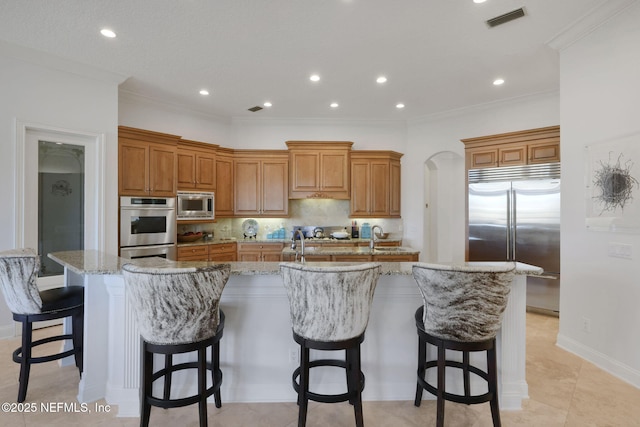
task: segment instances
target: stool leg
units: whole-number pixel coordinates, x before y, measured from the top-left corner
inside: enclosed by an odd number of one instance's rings
[[[21,363],[19,382],[18,403],[24,402],[26,398],[31,363],[32,343],[32,323],[26,320],[22,322],[22,339],[21,358],[20,365]]]
[[[418,356],[418,367],[417,374],[418,378],[424,380],[425,378],[426,347],[426,341],[423,337],[419,335]],[[423,393],[423,388],[420,382],[417,381],[416,393],[414,403],[415,407],[419,407],[421,404]]]
[[[487,350],[487,356],[488,372],[489,382],[488,386],[489,392],[493,394],[490,404],[493,422],[494,427],[501,427],[501,423],[498,400],[497,373],[497,366],[495,342],[492,349]]]
[[[305,427],[306,421],[308,403],[308,399],[307,395],[309,386],[309,349],[305,345],[301,345],[300,372],[300,382],[298,399],[299,411],[298,427]]]
[[[444,418],[445,400],[443,395],[445,388],[445,348],[441,343],[438,347],[437,374],[438,375],[437,382],[437,418],[436,427],[444,427]]]
[[[220,348],[219,341],[214,343],[212,350],[212,363],[213,367],[212,372],[212,383],[215,387],[216,383],[216,377],[217,373],[220,369],[220,362],[219,364],[220,356]],[[222,404],[221,403],[221,396],[220,387],[214,392],[214,396],[215,404],[216,408],[220,408]]]
[[[153,362],[153,354],[147,350],[146,344],[143,340],[142,345],[142,370],[141,393],[140,400],[141,404],[140,427],[149,427],[151,405],[147,402],[147,397],[151,396],[152,390]]]
[[[469,358],[469,352],[467,351],[463,351],[463,380],[465,397],[469,397],[470,395],[470,376],[469,365],[470,367]]]
[[[72,332],[75,362],[80,374],[82,374],[83,370],[83,323],[84,311],[80,309],[80,312],[72,316]]]
[[[207,408],[206,385],[206,376],[207,372],[206,363],[206,347],[203,347],[198,350],[198,393],[200,397],[199,404],[199,427],[207,427],[208,423],[207,416]]]
[[[165,354],[165,369],[164,381],[163,400],[170,400],[170,395],[172,379],[172,374],[171,369],[173,365],[173,358],[171,354]]]
[[[351,383],[349,392],[355,392],[355,396],[353,399],[354,411],[355,413],[356,427],[363,427],[363,414],[361,390],[361,366],[360,347],[359,345],[355,348],[346,350],[350,356],[348,356],[350,371]]]

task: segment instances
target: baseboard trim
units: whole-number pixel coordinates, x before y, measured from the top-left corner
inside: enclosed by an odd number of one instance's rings
[[[635,387],[640,389],[640,371],[636,370],[631,367],[624,364],[573,339],[558,333],[557,340],[557,346],[578,356],[592,363],[603,370]]]

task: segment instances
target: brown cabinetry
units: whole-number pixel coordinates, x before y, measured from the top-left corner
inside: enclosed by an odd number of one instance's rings
[[[178,261],[209,261],[209,245],[193,245],[191,246],[177,247],[177,253]]]
[[[233,157],[233,150],[224,148],[218,148],[216,152],[215,165],[215,179],[216,183],[215,192],[215,215],[217,218],[224,217],[234,217],[234,180]]]
[[[118,186],[120,195],[171,197],[176,195],[176,171],[177,167],[176,156],[178,136],[120,126],[118,136],[119,145],[118,150]]]
[[[180,140],[178,147],[177,158],[177,186],[178,190],[191,190],[214,191],[216,186],[215,159],[215,150],[218,146],[194,141]]]
[[[466,158],[466,169],[473,169],[494,167],[511,166],[560,162],[560,131],[559,126],[548,127],[467,139],[461,140],[465,144]]]
[[[234,173],[235,195],[234,212],[236,216],[282,217],[288,215],[288,153],[284,151],[260,150],[236,150],[234,156]]]
[[[234,241],[233,243],[227,243],[213,244],[209,246],[209,261],[222,262],[235,262],[237,259],[237,245]]]
[[[290,160],[289,179],[289,199],[319,198],[349,199],[350,194],[349,161],[352,142],[286,141],[289,151]]]
[[[401,189],[400,176],[400,160],[402,154],[390,151],[351,151],[351,192],[350,215],[354,217],[400,217],[400,193]]]
[[[282,260],[282,251],[284,247],[282,243],[262,243],[254,242],[250,243],[246,242],[238,242],[237,247],[238,261],[245,262],[278,262]]]

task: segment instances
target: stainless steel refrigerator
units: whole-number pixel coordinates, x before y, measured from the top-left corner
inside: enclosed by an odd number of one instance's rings
[[[469,183],[468,210],[469,261],[517,261],[538,266],[544,269],[544,273],[539,277],[527,277],[527,307],[555,313],[559,312],[560,266],[560,163],[545,164],[468,170]]]

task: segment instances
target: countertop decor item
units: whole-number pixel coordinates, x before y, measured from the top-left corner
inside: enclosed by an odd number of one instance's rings
[[[188,232],[183,234],[178,234],[177,237],[178,242],[193,242],[198,240],[202,238],[204,233],[200,232]]]
[[[334,238],[339,239],[344,239],[348,237],[349,235],[349,233],[345,231],[344,232],[340,231],[338,232],[333,232],[332,235]]]
[[[258,222],[254,219],[246,219],[242,224],[243,233],[245,238],[255,238],[258,232],[259,227]]]
[[[382,239],[387,239],[389,234],[390,233],[382,233],[376,232],[375,235],[377,238]]]

